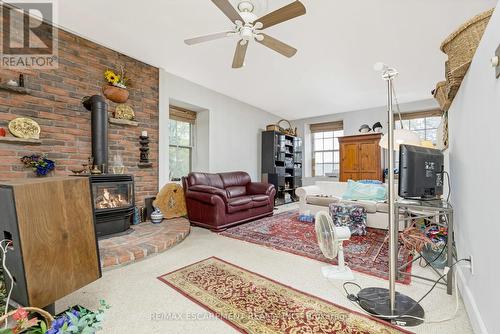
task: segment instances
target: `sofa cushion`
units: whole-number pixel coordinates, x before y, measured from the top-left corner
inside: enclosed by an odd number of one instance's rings
[[[252,197],[251,195],[252,201],[263,202],[267,201],[269,200],[269,196],[267,195],[253,195]]]
[[[246,195],[246,187],[244,186],[228,186],[230,187],[226,187],[226,190],[229,198],[234,198],[244,196]]]
[[[188,175],[188,177],[187,182],[189,186],[200,185],[205,185],[214,187],[222,189],[224,189],[224,184],[220,175],[218,174],[217,174],[193,172]]]
[[[221,173],[219,174],[222,181],[225,189],[226,188],[236,186],[246,186],[251,180],[250,176],[245,172],[232,172],[228,173]]]
[[[269,196],[265,195],[253,195],[255,196],[251,196],[252,200],[252,207],[260,207],[268,205],[269,201]]]
[[[312,205],[329,207],[327,206],[332,203],[337,203],[339,202],[339,198],[332,196],[327,197],[318,195],[310,195],[306,197],[306,203]]]
[[[380,202],[376,204],[377,210],[377,212],[388,213],[389,211],[389,207],[388,203],[382,202]]]
[[[202,192],[220,196],[226,203],[228,196],[226,190],[206,185],[197,185],[189,187],[189,191],[191,191]]]
[[[228,200],[228,202],[227,209],[228,213],[233,213],[241,211],[250,209],[253,207],[252,202],[252,200],[250,196],[241,196],[243,197],[232,198]]]
[[[345,204],[358,206],[363,207],[366,211],[368,213],[376,213],[377,211],[377,202],[373,201],[361,201],[363,200],[355,201],[345,200],[341,200],[341,203]]]

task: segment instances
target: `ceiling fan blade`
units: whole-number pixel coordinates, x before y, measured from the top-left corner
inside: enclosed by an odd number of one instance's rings
[[[240,43],[244,40],[240,40],[237,44],[232,66],[234,68],[240,68],[243,66],[248,46],[249,43],[247,42],[243,45]]]
[[[234,31],[225,31],[227,32],[223,32],[206,35],[193,38],[189,39],[186,39],[184,42],[188,45],[192,45],[205,42],[223,38],[228,37],[229,34],[233,32]]]
[[[269,48],[287,57],[292,57],[296,54],[297,50],[289,45],[282,42],[272,37],[262,33],[261,35],[264,37],[260,42],[257,38],[256,40],[257,42],[264,45]]]
[[[296,1],[292,3],[283,7],[260,18],[254,21],[257,22],[261,22],[263,25],[263,29],[267,28],[286,21],[302,15],[306,14],[306,8],[300,1]]]
[[[212,0],[212,1],[229,19],[234,23],[238,20],[242,22],[245,22],[239,13],[232,5],[229,1],[230,0]]]

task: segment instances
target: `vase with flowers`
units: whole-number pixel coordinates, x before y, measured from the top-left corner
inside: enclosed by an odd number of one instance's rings
[[[123,66],[120,66],[120,74],[117,74],[114,70],[109,69],[104,72],[104,78],[107,83],[102,90],[105,97],[111,101],[117,103],[124,103],[128,100],[129,94],[127,86],[130,81]]]
[[[26,168],[32,168],[37,176],[44,176],[48,175],[51,171],[55,169],[55,162],[49,159],[44,155],[34,154],[29,156],[25,156],[21,158],[21,162],[24,164]]]

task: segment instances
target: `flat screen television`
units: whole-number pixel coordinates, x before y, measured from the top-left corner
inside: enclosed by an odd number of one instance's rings
[[[443,182],[444,160],[443,154],[440,150],[410,145],[401,145],[399,155],[399,181],[398,192],[400,197],[411,199],[428,199],[439,198],[443,193]]]

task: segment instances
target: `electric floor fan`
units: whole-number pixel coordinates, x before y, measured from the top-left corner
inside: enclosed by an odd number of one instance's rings
[[[354,276],[350,268],[345,264],[343,246],[343,242],[350,239],[351,234],[349,228],[344,226],[335,226],[332,219],[328,213],[320,211],[315,215],[315,228],[319,245],[322,252],[325,257],[331,260],[338,258],[338,265],[333,265],[322,267],[322,273],[325,278],[343,280],[353,280]]]

